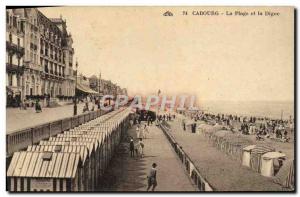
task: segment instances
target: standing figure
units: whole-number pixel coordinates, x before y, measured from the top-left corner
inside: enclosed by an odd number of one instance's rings
[[[41,107],[38,100],[36,100],[35,107],[36,113],[40,113],[42,111],[41,108]]]
[[[140,128],[140,133],[139,138],[144,138],[145,136],[145,131],[143,125],[141,125]]]
[[[136,135],[139,140],[140,137],[140,125],[137,125],[136,130]]]
[[[130,127],[134,126],[133,125],[133,121],[134,120],[130,119]]]
[[[134,142],[132,137],[131,136],[130,143],[130,156],[133,157],[134,157]]]
[[[148,176],[147,175],[148,185],[147,190],[148,192],[152,185],[152,191],[154,191],[156,186],[157,186],[157,178],[156,180],[157,168],[156,170],[157,164],[155,163],[153,163]]]
[[[142,141],[142,138],[139,139],[138,148],[138,152],[141,158],[145,157],[144,156],[144,145]]]
[[[143,133],[144,134],[143,138],[146,139],[147,138],[147,134],[149,134],[149,132],[148,127],[145,123]]]

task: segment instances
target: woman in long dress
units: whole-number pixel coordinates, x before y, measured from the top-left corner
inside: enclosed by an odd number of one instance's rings
[[[139,138],[144,138],[144,132],[145,134],[144,129],[142,124],[140,128],[140,133]]]
[[[143,158],[144,156],[144,151],[143,153],[144,145],[142,141],[142,138],[140,138],[138,145],[138,152],[140,157]]]
[[[136,129],[136,133],[138,140],[140,137],[140,127],[141,126],[137,125]]]
[[[149,132],[148,127],[145,123],[144,128],[143,134],[144,134],[143,138],[146,139],[148,134],[149,134]]]

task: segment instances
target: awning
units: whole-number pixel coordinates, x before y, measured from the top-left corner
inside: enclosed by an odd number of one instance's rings
[[[77,83],[77,87],[76,88],[81,91],[89,94],[93,94],[98,95],[99,93],[86,86],[79,83]]]

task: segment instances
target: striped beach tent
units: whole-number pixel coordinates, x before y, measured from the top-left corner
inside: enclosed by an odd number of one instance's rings
[[[294,160],[286,160],[288,161],[284,161],[283,165],[280,169],[279,171],[275,176],[274,182],[275,182],[285,187],[290,189],[294,189],[295,187],[295,182],[294,165]]]
[[[260,173],[261,167],[261,156],[266,153],[275,151],[275,148],[274,148],[267,144],[257,144],[253,150],[252,148],[250,159],[250,167],[255,171],[259,173]]]

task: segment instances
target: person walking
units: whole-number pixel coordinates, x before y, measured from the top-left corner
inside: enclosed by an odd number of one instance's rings
[[[138,148],[138,152],[140,157],[143,158],[144,156],[144,145],[142,141],[142,138],[139,139]]]
[[[156,170],[157,164],[155,163],[153,163],[148,176],[147,175],[148,184],[147,191],[149,191],[149,190],[152,186],[152,191],[154,191],[157,185],[157,177],[156,179],[157,172],[157,168]]]
[[[146,124],[144,125],[143,134],[143,138],[146,139],[147,138],[147,134],[149,134],[148,126]]]
[[[42,112],[41,107],[38,100],[36,100],[35,107],[36,113],[38,113]]]
[[[134,120],[130,119],[130,127],[132,127],[134,122],[132,121]]]
[[[145,136],[145,132],[144,127],[142,124],[140,127],[140,134],[139,138],[144,138]]]
[[[131,136],[130,143],[130,156],[133,157],[134,157],[134,142],[132,137]]]
[[[136,135],[139,140],[140,137],[140,125],[137,125],[136,130]]]

